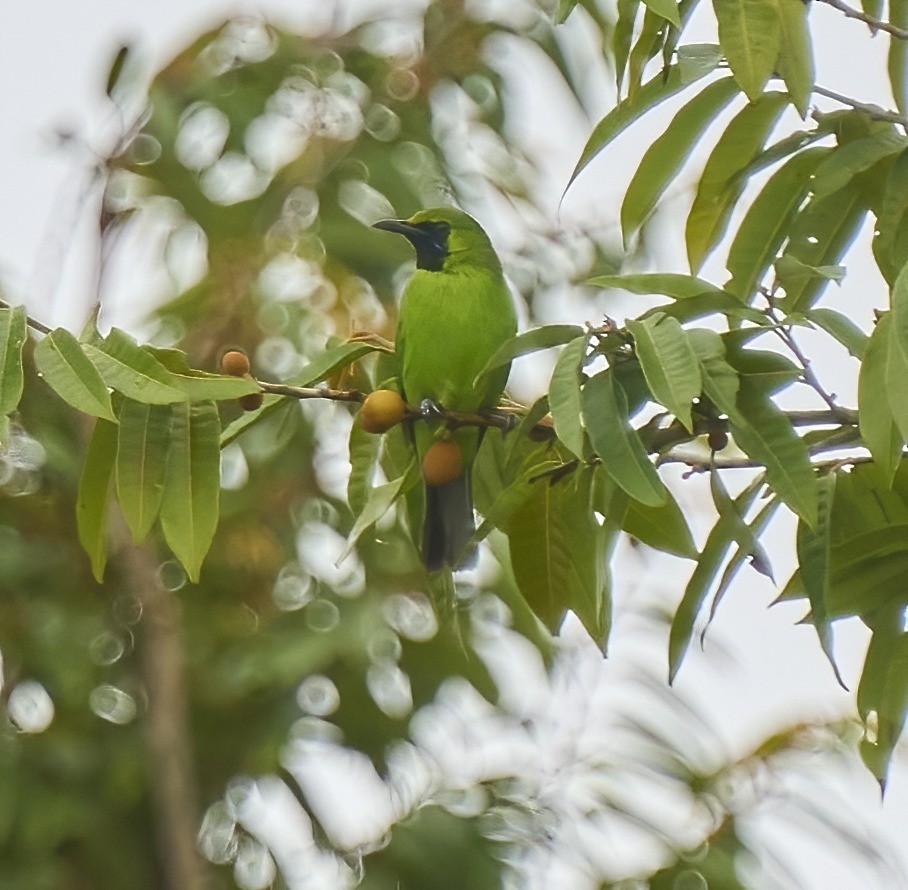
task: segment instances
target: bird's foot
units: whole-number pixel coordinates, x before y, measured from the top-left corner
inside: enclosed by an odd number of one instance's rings
[[[426,420],[442,419],[445,414],[444,410],[438,403],[431,399],[425,398],[419,404],[419,412],[422,418]]]

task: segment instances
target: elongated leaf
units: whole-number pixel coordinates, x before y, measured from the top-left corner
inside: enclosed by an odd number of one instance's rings
[[[678,59],[682,82],[691,82],[715,70],[724,57],[721,47],[717,44],[686,44],[678,48]]]
[[[874,131],[864,138],[856,139],[838,147],[816,168],[811,186],[815,199],[820,199],[846,186],[858,174],[869,169],[882,160],[905,150],[908,145],[908,138],[893,128]]]
[[[10,307],[0,307],[0,416],[4,416],[17,408],[21,398],[24,384],[24,376],[22,364],[22,354],[27,332],[26,312],[23,306]]]
[[[207,373],[199,371],[189,374],[171,374],[172,383],[179,387],[191,401],[204,401],[208,400],[219,401],[235,399],[245,395],[261,391],[260,387],[256,380],[246,377],[239,377]]]
[[[145,404],[126,399],[120,410],[120,425],[117,448],[116,475],[116,491],[124,517],[136,543],[144,540],[158,516],[162,499],[168,448],[170,442],[172,410],[169,406]]]
[[[815,167],[832,149],[813,147],[800,152],[783,165],[769,180],[746,214],[730,247],[727,268],[733,277],[726,288],[748,303],[753,299],[756,288],[785,238],[791,218],[796,211]]]
[[[477,376],[475,385],[488,373],[520,356],[566,343],[584,334],[583,328],[577,325],[557,324],[540,327],[517,335],[506,342],[497,350]]]
[[[888,399],[890,411],[903,441],[908,441],[908,403],[905,398],[908,394],[908,359],[905,355],[902,338],[904,334],[899,333],[894,310],[890,315],[888,345],[886,352],[886,385],[885,394]],[[877,327],[885,321],[883,317]]]
[[[802,376],[802,370],[785,356],[772,351],[747,348],[732,341],[732,335],[739,332],[735,331],[725,335],[723,339],[726,343],[726,358],[739,374],[755,385],[757,389],[765,394],[771,394],[789,385]]]
[[[788,102],[784,93],[771,92],[763,95],[755,104],[747,106],[735,116],[717,142],[705,165],[687,221],[685,234],[688,257],[691,269],[696,272],[726,230],[733,209],[737,204],[748,179],[744,172],[761,151],[767,137]]]
[[[876,777],[884,793],[892,755],[903,728],[908,707],[908,638],[903,629],[902,607],[886,609],[873,623],[873,635],[867,652],[857,695],[858,710],[866,726],[864,738],[860,742],[860,752],[865,764]]]
[[[812,528],[816,523],[817,501],[816,482],[806,446],[793,428],[787,416],[756,386],[746,379],[742,379],[738,394],[736,409],[728,415],[735,442],[754,460],[765,467],[767,482],[788,506]]]
[[[646,7],[642,25],[630,52],[628,64],[627,97],[628,101],[634,101],[640,90],[643,76],[647,64],[661,53],[668,27],[664,18],[656,14],[650,9]]]
[[[634,32],[634,28],[640,5],[640,0],[617,0],[617,11],[618,15],[614,31],[613,48],[616,76],[616,93],[620,97]]]
[[[361,511],[357,517],[347,539],[346,545],[337,560],[338,565],[353,551],[361,536],[379,520],[404,493],[415,485],[419,478],[418,465],[414,456],[405,472],[395,479],[371,489]]]
[[[638,273],[619,275],[603,275],[589,279],[587,283],[596,286],[618,288],[637,294],[645,295],[660,294],[680,300],[684,300],[703,295],[723,293],[722,289],[702,279],[688,275],[676,273]]]
[[[175,386],[167,369],[147,350],[138,345],[132,337],[115,327],[102,342],[100,348],[86,343],[83,348],[86,354],[98,370],[106,385],[132,399],[150,404],[166,404],[185,400],[185,394]]]
[[[862,360],[870,338],[849,318],[836,310],[825,307],[813,307],[806,314],[810,320],[833,337],[846,348],[851,355]]]
[[[689,431],[693,432],[693,424],[691,415],[692,401],[701,394],[702,384],[697,356],[687,339],[687,335],[677,320],[667,315],[653,315],[641,321],[629,321],[627,326],[634,338],[635,350],[648,384],[655,398],[682,422]]]
[[[371,489],[381,446],[381,437],[364,431],[359,423],[353,423],[351,429],[349,440],[349,455],[351,470],[347,488],[347,500],[353,515],[359,515],[363,510]]]
[[[77,495],[76,512],[78,534],[81,545],[89,557],[93,574],[98,583],[102,583],[107,556],[107,520],[110,483],[114,471],[117,443],[117,426],[109,420],[97,419],[84,462]]]
[[[678,5],[674,0],[643,0],[646,6],[655,13],[672,24],[676,27],[680,27],[681,22],[679,14]]]
[[[667,492],[647,454],[639,436],[628,420],[627,398],[621,386],[616,382],[612,370],[607,370],[590,379],[582,388],[582,404],[586,428],[594,449],[602,460],[607,473],[630,496],[649,506],[659,506],[668,500]]]
[[[908,150],[902,152],[892,165],[887,178],[873,242],[873,251],[880,269],[887,281],[892,284],[903,266],[908,262]]]
[[[780,27],[780,49],[778,67],[794,104],[802,118],[806,118],[815,78],[815,72],[812,46],[808,24],[808,5],[800,0],[772,0]]]
[[[908,63],[906,55],[908,48],[905,40],[890,36],[889,41],[889,49],[887,65],[891,89],[899,112],[903,115],[908,114]],[[908,0],[889,0],[889,22],[897,27],[908,28]]]
[[[889,400],[884,394],[888,393],[888,376],[891,315],[887,314],[881,317],[870,338],[865,351],[859,375],[858,398],[859,426],[861,437],[890,485],[899,462],[905,441],[894,419]]]
[[[603,532],[593,513],[591,502],[593,483],[592,467],[553,482],[543,479],[531,486],[529,495],[520,508],[512,512],[505,528],[509,541],[512,568],[520,590],[535,614],[553,631],[558,630],[566,610],[572,609],[594,639],[604,646],[608,635],[610,620],[610,604],[607,597]]]
[[[558,7],[555,16],[555,20],[556,24],[561,24],[565,22],[577,4],[579,0],[559,0]]]
[[[83,413],[115,422],[117,418],[113,411],[109,391],[95,366],[85,354],[77,339],[68,330],[57,328],[44,338],[35,348],[34,357],[36,366],[46,381],[64,401]]]
[[[789,258],[804,264],[805,268],[818,270],[818,274],[798,276],[790,274],[782,276],[778,265],[785,289],[785,298],[779,303],[787,313],[806,311],[819,300],[830,280],[836,280],[844,274],[837,265],[860,230],[868,210],[866,192],[858,182],[852,181],[843,188],[824,198],[812,197],[806,206],[800,210],[792,225],[781,262]]]
[[[252,411],[245,412],[223,429],[220,438],[220,447],[223,448],[235,441],[242,433],[267,417],[283,409],[286,413],[295,410],[294,400],[287,397],[273,394],[267,394],[259,408]]]
[[[890,298],[891,310],[891,336],[895,345],[904,357],[908,360],[908,263],[899,274],[892,288]]]
[[[643,85],[632,100],[628,99],[621,102],[596,125],[584,148],[568,183],[567,189],[589,162],[631,124],[653,106],[677,93],[695,81],[682,82],[679,67],[673,64],[667,71],[657,74]]]
[[[725,345],[720,335],[713,331],[705,329],[688,330],[688,339],[697,355],[700,367],[704,391],[720,411],[728,415],[736,411],[737,398],[740,382],[738,373],[725,359]]]
[[[571,341],[562,351],[554,367],[549,388],[549,402],[556,434],[563,444],[576,456],[582,458],[585,437],[582,422],[581,391],[581,365],[585,356],[587,345],[587,336],[581,336]]]
[[[336,372],[363,357],[377,351],[382,352],[387,352],[384,346],[374,342],[361,340],[348,340],[329,347],[320,355],[314,359],[292,378],[291,383],[301,386],[309,386],[326,379]]]
[[[661,136],[652,143],[644,154],[627,190],[621,208],[622,231],[626,242],[652,211],[662,194],[675,177],[700,140],[706,128],[739,91],[733,78],[726,77],[709,84],[675,115]]]
[[[666,488],[668,498],[665,504],[655,507],[651,507],[629,498],[620,523],[623,530],[643,543],[658,550],[688,559],[696,559],[698,554],[694,540],[683,513],[670,491]]]
[[[744,557],[751,558],[754,569],[774,581],[770,560],[759,541],[758,532],[748,524],[738,511],[722,480],[720,471],[714,468],[710,473],[710,489],[718,515],[726,521],[729,533]]]
[[[718,23],[719,40],[733,74],[744,92],[752,102],[758,99],[774,69],[781,46],[781,29],[778,13],[774,5],[763,0],[713,0],[713,7]]]
[[[167,544],[185,568],[190,580],[197,583],[201,566],[213,538],[219,519],[219,419],[214,402],[191,404],[184,402],[173,407],[171,432],[160,512],[161,524]]]
[[[829,586],[831,514],[836,478],[835,473],[828,473],[818,479],[818,513],[816,526],[811,528],[799,520],[796,539],[798,559],[803,583],[811,606],[811,616],[823,651],[830,663],[840,685],[845,686],[835,660],[832,645],[831,631],[826,604]]]
[[[692,637],[696,618],[705,600],[709,590],[733,541],[733,530],[729,518],[720,516],[708,537],[694,570],[687,584],[681,601],[672,621],[669,640],[669,683],[674,681]],[[757,478],[733,501],[737,515],[743,515],[755,500],[762,485],[762,478]]]

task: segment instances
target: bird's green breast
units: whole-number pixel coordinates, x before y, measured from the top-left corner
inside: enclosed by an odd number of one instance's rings
[[[473,386],[474,380],[500,345],[516,333],[516,317],[513,302],[503,277],[497,269],[461,268],[454,272],[416,271],[405,290],[401,305],[398,332],[398,349],[402,387],[408,401],[413,405],[430,398],[449,410],[471,411],[491,407],[497,403],[506,382],[508,370],[507,365],[478,389]]]

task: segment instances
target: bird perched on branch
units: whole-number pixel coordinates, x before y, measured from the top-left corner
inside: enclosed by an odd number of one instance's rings
[[[498,258],[485,231],[473,218],[458,209],[447,207],[421,211],[406,220],[381,220],[374,227],[404,235],[416,251],[416,268],[402,295],[396,344],[400,386],[407,403],[421,407],[425,418],[413,422],[414,440],[426,484],[422,558],[429,571],[465,566],[475,557],[466,547],[475,530],[470,473],[483,434],[478,426],[465,426],[452,430],[433,415],[433,405],[456,412],[477,412],[496,407],[506,384],[510,365],[506,364],[477,380],[479,374],[501,345],[516,334],[517,324],[514,305]]]

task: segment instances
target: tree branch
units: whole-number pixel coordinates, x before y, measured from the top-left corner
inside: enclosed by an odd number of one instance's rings
[[[855,9],[840,0],[819,0],[819,2],[824,3],[841,12],[844,16],[860,21],[869,26],[873,32],[883,31],[901,40],[908,40],[908,30],[873,17],[860,10]]]
[[[26,315],[26,319],[27,325],[34,330],[45,335],[52,333],[52,329],[46,325],[30,316]],[[0,299],[0,308],[9,309],[15,308],[13,306],[4,300]]]
[[[844,95],[815,84],[813,88],[813,92],[831,99],[861,112],[873,119],[899,124],[908,130],[908,118],[905,117],[876,105],[861,102]]]

